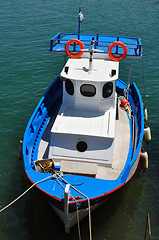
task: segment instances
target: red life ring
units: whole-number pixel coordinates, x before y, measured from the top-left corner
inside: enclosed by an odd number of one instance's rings
[[[127,53],[127,48],[125,44],[121,42],[117,41],[116,41],[112,43],[111,43],[108,49],[108,55],[112,60],[116,61],[120,61],[124,59],[126,57]],[[121,57],[116,57],[112,55],[111,51],[114,46],[115,46],[118,45],[122,47],[124,51]]]
[[[72,39],[70,40],[65,44],[65,48],[66,54],[72,58],[78,58],[82,56],[84,51],[81,51],[84,49],[84,45],[80,40],[76,39]],[[81,49],[79,53],[75,54],[71,54],[69,50],[69,47],[71,43],[77,43],[80,47]]]

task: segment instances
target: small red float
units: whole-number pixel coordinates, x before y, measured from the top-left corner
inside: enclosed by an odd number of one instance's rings
[[[129,103],[127,99],[125,98],[124,97],[121,101],[121,106],[123,107],[127,107],[125,106]]]

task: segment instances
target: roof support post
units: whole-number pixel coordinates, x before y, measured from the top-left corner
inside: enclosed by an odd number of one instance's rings
[[[133,59],[131,59],[131,63],[129,72],[128,81],[128,86],[130,83],[131,75],[133,63]]]

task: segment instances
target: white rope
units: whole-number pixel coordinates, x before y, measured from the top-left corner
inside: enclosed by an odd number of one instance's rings
[[[10,203],[1,209],[0,208],[0,213],[16,202],[18,200],[28,192],[36,185],[46,180],[47,179],[54,177],[57,179],[60,185],[63,189],[65,189],[59,181],[58,178],[61,178],[65,183],[69,184],[60,174],[56,173],[55,174],[45,178],[37,182],[32,185],[24,192],[14,200]],[[70,184],[71,187],[80,194],[84,196],[87,199],[88,203],[89,219],[89,226],[90,240],[92,240],[91,225],[91,217],[90,202],[88,197],[77,189],[72,185]],[[78,228],[79,236],[79,240],[81,240],[80,227],[79,222],[78,205],[78,204],[75,198],[72,196],[76,203],[77,215]],[[55,177],[56,176],[58,177]]]
[[[71,187],[80,194],[82,195],[87,199],[88,203],[89,218],[89,228],[90,240],[92,240],[92,236],[91,225],[91,216],[90,203],[89,198],[84,194],[77,189],[72,185],[65,180],[62,176],[59,175],[61,174],[56,173],[57,176],[62,179],[65,183],[70,184]]]
[[[75,198],[73,197],[76,203],[77,219],[78,231],[79,236],[79,240],[81,240],[80,226],[80,225],[79,221],[80,223],[79,219],[78,208],[78,204]]]
[[[0,212],[4,211],[4,210],[13,204],[23,196],[29,191],[36,185],[39,183],[40,183],[47,179],[52,178],[52,174],[51,176],[45,178],[37,182],[32,185],[30,186],[32,187],[30,187],[18,197],[13,201],[6,206],[4,208],[0,209]]]

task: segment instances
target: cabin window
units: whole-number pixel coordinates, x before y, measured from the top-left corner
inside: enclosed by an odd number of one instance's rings
[[[71,80],[67,79],[65,81],[65,87],[66,91],[69,95],[73,95],[74,93],[74,86]]]
[[[77,150],[80,152],[85,152],[87,150],[87,146],[88,147],[86,142],[84,141],[79,141],[76,146]]]
[[[103,95],[102,93],[103,98],[107,98],[111,96],[113,92],[113,83],[111,82],[106,82],[108,83],[104,84],[103,89]]]
[[[96,92],[96,90],[95,86],[94,86],[90,84],[84,84],[80,87],[80,91],[82,95],[87,97],[91,97],[95,96]]]

